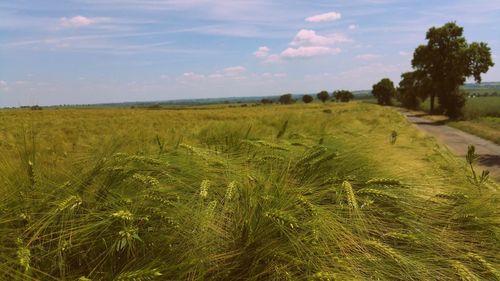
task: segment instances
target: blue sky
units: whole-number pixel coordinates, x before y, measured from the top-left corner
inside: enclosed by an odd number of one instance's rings
[[[388,77],[398,82],[401,73],[410,69],[411,55],[416,46],[425,42],[425,33],[428,28],[454,21],[465,28],[465,36],[470,41],[485,41],[491,46],[496,65],[484,77],[484,81],[500,81],[500,0],[456,1],[429,1],[361,0],[341,1],[251,0],[51,0],[0,0],[0,106],[67,104],[161,100],[188,98],[277,95],[288,92],[301,93],[341,89],[357,90],[368,89],[381,78]]]

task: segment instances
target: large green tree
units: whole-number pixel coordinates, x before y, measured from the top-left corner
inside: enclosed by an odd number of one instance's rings
[[[395,96],[396,90],[394,87],[394,83],[389,79],[388,78],[384,78],[376,84],[373,85],[372,89],[372,93],[377,99],[378,104],[383,105],[392,105],[392,98]]]
[[[494,65],[491,56],[491,51],[487,44],[482,42],[468,44],[463,35],[463,28],[453,22],[449,22],[441,27],[433,27],[429,29],[426,35],[427,43],[416,48],[412,62],[412,66],[416,69],[426,74],[431,81],[432,85],[429,95],[430,96],[431,112],[434,112],[435,104],[435,97],[439,98],[439,103],[444,113],[451,117],[458,117],[456,116],[465,102],[464,96],[460,93],[459,88],[465,81],[469,77],[473,77],[477,83],[481,82],[481,75]]]

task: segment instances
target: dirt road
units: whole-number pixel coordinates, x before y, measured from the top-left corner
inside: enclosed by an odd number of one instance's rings
[[[474,145],[479,156],[479,165],[482,169],[490,170],[490,176],[498,182],[500,182],[500,146],[484,139],[445,125],[444,122],[437,122],[422,118],[422,114],[415,113],[400,109],[398,110],[406,116],[408,120],[440,141],[445,144],[458,156],[465,157],[469,145]]]

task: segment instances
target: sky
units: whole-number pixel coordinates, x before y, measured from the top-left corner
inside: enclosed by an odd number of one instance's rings
[[[336,0],[128,0],[0,0],[0,107],[26,105],[84,104],[135,101],[152,101],[194,98],[279,95],[285,93],[313,93],[323,90],[359,90],[368,89],[382,78],[387,77],[398,83],[402,72],[411,70],[412,53],[419,44],[425,44],[425,33],[431,27],[454,21],[464,28],[464,34],[468,41],[485,41],[491,48],[496,66],[483,76],[483,81],[500,81],[500,0],[446,0],[442,1],[416,0]]]

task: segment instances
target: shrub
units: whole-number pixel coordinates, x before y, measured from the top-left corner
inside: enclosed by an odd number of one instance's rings
[[[322,91],[317,94],[317,98],[323,102],[323,103],[330,99],[330,96],[328,92],[324,90]]]
[[[392,105],[392,99],[395,95],[396,91],[393,83],[390,79],[386,78],[384,78],[376,84],[374,84],[372,88],[372,92],[373,96],[377,98],[377,100],[378,104],[383,105]]]
[[[451,93],[447,95],[442,95],[439,100],[441,108],[446,115],[453,119],[459,118],[463,116],[463,108],[466,102],[466,94],[464,91],[460,91],[457,87],[457,89]]]
[[[343,102],[349,102],[352,98],[353,100],[354,96],[352,92],[345,90],[339,90],[334,92],[333,92],[332,96],[338,101]]]
[[[307,104],[307,103],[311,103],[314,99],[312,96],[308,95],[304,95],[302,98],[302,101]]]
[[[279,103],[284,104],[292,104],[294,101],[291,94],[284,94],[279,97]]]
[[[272,104],[273,102],[273,100],[272,99],[264,98],[261,100],[262,105],[263,104]]]

